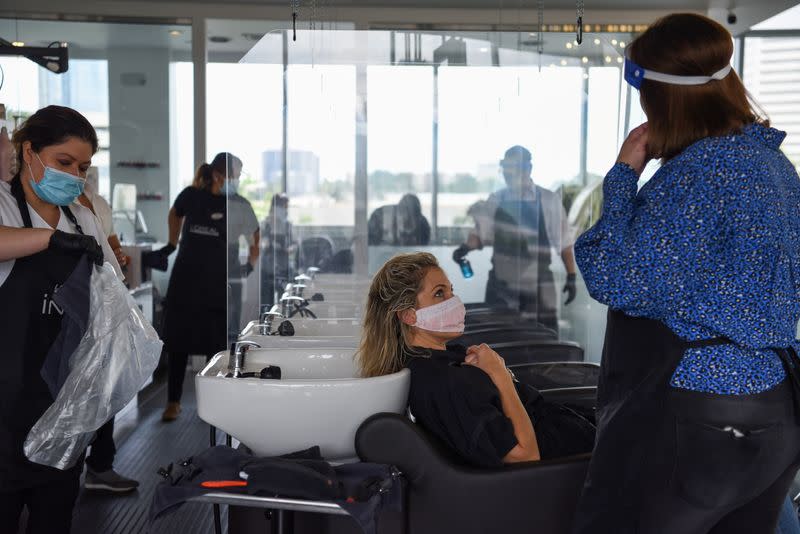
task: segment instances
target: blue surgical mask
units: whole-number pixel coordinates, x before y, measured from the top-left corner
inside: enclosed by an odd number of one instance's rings
[[[231,179],[226,179],[221,189],[224,194],[228,196],[232,196],[238,192],[239,181]]]
[[[44,168],[44,174],[41,180],[37,183],[33,178],[33,173],[30,164],[28,165],[31,176],[30,183],[35,194],[42,200],[51,204],[62,206],[66,206],[72,203],[83,193],[85,185],[85,180],[71,174],[45,165],[36,153],[37,158]]]

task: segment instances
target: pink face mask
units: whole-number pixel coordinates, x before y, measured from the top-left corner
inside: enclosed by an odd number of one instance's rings
[[[465,307],[461,300],[456,296],[454,296],[438,304],[415,310],[416,314],[416,322],[413,326],[429,331],[447,333],[462,333],[465,327],[464,323],[466,311]]]

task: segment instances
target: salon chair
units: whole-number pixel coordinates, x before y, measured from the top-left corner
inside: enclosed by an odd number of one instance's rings
[[[587,362],[554,362],[526,364],[518,364],[508,365],[517,380],[530,385],[541,391],[546,391],[550,396],[554,391],[570,388],[593,388],[598,385],[600,370],[599,364]]]
[[[457,341],[463,344],[467,345],[483,343],[491,344],[499,342],[521,341],[532,340],[547,340],[554,341],[558,339],[557,334],[552,330],[545,327],[539,327],[535,324],[531,325],[506,323],[505,325],[492,327],[480,327],[474,326],[467,328],[461,338],[469,341]]]
[[[497,469],[483,469],[471,467],[459,462],[443,444],[405,417],[395,414],[381,413],[368,418],[359,428],[356,435],[356,452],[363,461],[394,464],[403,472],[408,482],[406,508],[407,534],[436,534],[452,532],[462,534],[569,534],[588,467],[590,454],[554,460],[516,464]]]
[[[491,343],[487,344],[504,359],[507,366],[531,363],[562,362],[584,362],[584,351],[577,343],[566,341],[529,339],[525,340]]]

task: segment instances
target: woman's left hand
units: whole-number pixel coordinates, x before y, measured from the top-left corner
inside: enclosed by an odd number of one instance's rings
[[[467,350],[467,355],[464,361],[465,364],[477,367],[485,372],[497,386],[498,380],[511,379],[507,369],[503,358],[486,344],[471,346]]]
[[[627,164],[640,176],[651,157],[647,147],[648,139],[648,123],[644,123],[631,131],[621,147],[617,162]]]

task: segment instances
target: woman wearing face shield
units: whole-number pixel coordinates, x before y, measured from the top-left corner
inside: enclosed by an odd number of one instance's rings
[[[166,270],[168,257],[177,249],[178,253],[170,278],[166,297],[163,339],[169,355],[167,404],[161,419],[170,422],[178,417],[187,361],[190,354],[202,354],[209,358],[218,351],[225,350],[228,342],[228,303],[238,311],[241,297],[241,278],[248,276],[252,271],[258,256],[259,230],[257,220],[248,201],[236,193],[238,180],[242,167],[242,160],[231,154],[223,152],[216,155],[210,164],[204,163],[197,170],[193,184],[179,194],[169,212],[169,243],[152,256],[149,263],[161,263],[160,268]],[[243,234],[250,244],[250,254],[246,263],[240,266],[238,258],[239,238]],[[238,322],[235,312],[231,312],[232,323]],[[231,280],[231,295],[229,301],[227,289]],[[180,248],[176,247],[180,235]]]
[[[724,534],[772,532],[782,503],[800,462],[800,396],[796,333],[800,310],[800,182],[796,170],[779,148],[786,134],[771,127],[751,101],[730,63],[733,50],[732,37],[722,26],[704,16],[685,14],[661,18],[629,46],[624,78],[638,89],[648,123],[634,130],[622,146],[618,160],[605,179],[603,214],[595,226],[579,238],[574,250],[590,295],[609,307],[598,399],[598,437],[573,532]],[[650,158],[661,158],[662,168],[637,192],[638,178]]]
[[[78,493],[82,463],[64,471],[28,462],[23,452],[23,443],[30,429],[54,400],[40,373],[47,352],[60,332],[62,313],[52,300],[53,291],[68,278],[83,254],[96,263],[109,262],[121,273],[95,215],[75,201],[83,190],[86,171],[98,146],[95,130],[83,116],[68,107],[50,106],[36,112],[14,133],[13,140],[17,156],[17,171],[9,182],[0,183],[0,334],[4,366],[0,379],[0,532],[15,532],[23,506],[28,508],[28,533],[69,533],[73,506]]]
[[[356,357],[362,376],[369,377],[391,374],[407,366],[411,372],[409,408],[417,423],[446,443],[466,462],[480,467],[499,467],[505,464],[566,456],[591,451],[595,428],[583,417],[563,406],[546,402],[536,389],[515,381],[499,355],[485,344],[467,347],[448,344],[463,334],[465,309],[434,256],[427,253],[399,254],[390,260],[376,273],[369,291],[361,341]]]

